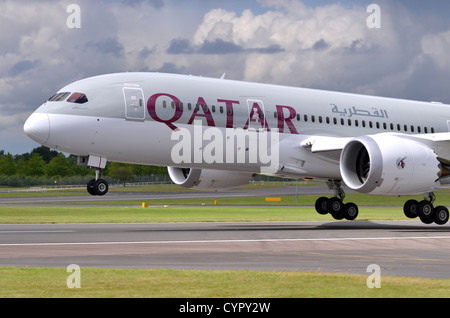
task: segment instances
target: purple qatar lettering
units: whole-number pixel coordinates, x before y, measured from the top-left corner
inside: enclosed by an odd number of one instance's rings
[[[207,125],[211,127],[215,127],[215,123],[212,117],[211,111],[209,109],[206,103],[202,97],[199,97],[196,106],[192,115],[189,121],[188,120],[188,124],[192,124],[195,118],[198,117],[202,117],[206,118],[207,122]],[[203,113],[204,114],[199,114],[198,112],[200,109]]]
[[[181,108],[181,101],[176,96],[166,93],[158,93],[153,95],[148,99],[147,106],[148,112],[152,119],[158,122],[166,124],[171,130],[176,130],[179,128],[174,124],[183,116],[183,108]],[[283,134],[285,125],[287,125],[291,134],[299,134],[291,120],[296,117],[296,112],[293,107],[289,106],[276,105],[278,124],[278,131]],[[216,127],[212,114],[203,97],[199,97],[197,101],[198,109],[195,107],[194,111],[187,124],[192,124],[196,117],[204,117],[206,120],[209,127]],[[157,113],[156,108],[156,103],[158,98],[163,96],[170,98],[173,102],[175,106],[175,110],[173,116],[168,119],[162,119]],[[225,103],[225,112],[227,117],[226,124],[226,128],[234,128],[234,105],[240,105],[240,102],[235,100],[221,99],[217,99],[217,103]],[[257,121],[259,122],[270,130],[267,122],[264,116]],[[286,117],[284,113],[285,108],[288,112],[290,114]],[[247,122],[244,129],[248,128],[249,122],[248,120]],[[258,104],[254,105],[256,109],[260,108]],[[202,113],[198,113],[201,108]]]
[[[163,93],[159,93],[151,96],[148,100],[147,105],[147,109],[149,114],[154,120],[165,124],[170,128],[175,131],[177,128],[173,123],[177,121],[182,117],[183,111],[181,108],[180,104],[180,100],[176,97],[172,95]],[[173,117],[167,120],[162,119],[157,115],[156,110],[156,103],[157,99],[162,96],[165,96],[171,98],[175,104],[175,111]]]
[[[279,133],[283,133],[284,131],[284,124],[286,123],[289,129],[291,134],[298,134],[298,132],[295,127],[292,121],[296,116],[296,112],[294,108],[290,106],[276,105],[278,122],[278,129]],[[289,112],[289,116],[286,118],[284,114],[284,109],[287,109]]]

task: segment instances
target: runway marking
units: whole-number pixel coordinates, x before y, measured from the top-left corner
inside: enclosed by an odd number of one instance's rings
[[[421,239],[419,240],[430,239],[450,239],[450,236],[418,236],[416,237],[383,237],[361,238],[321,238],[299,239],[260,239],[238,240],[202,240],[180,241],[147,241],[113,242],[74,242],[38,243],[12,243],[0,244],[0,247],[13,246],[52,246],[75,245],[115,245],[138,244],[187,244],[210,243],[241,243],[264,242],[290,242],[325,241],[374,241],[378,240],[382,241],[393,240],[414,240]]]
[[[3,230],[5,231],[0,231],[0,235],[3,234],[8,234],[27,233],[73,233],[76,231],[72,230]]]

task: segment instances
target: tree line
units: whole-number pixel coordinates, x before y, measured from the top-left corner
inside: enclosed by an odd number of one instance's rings
[[[66,156],[62,153],[48,148],[43,145],[34,149],[29,153],[13,155],[0,149],[0,185],[7,186],[27,186],[51,184],[83,184],[94,177],[94,171],[85,167],[77,165],[77,156],[73,155]],[[161,178],[166,179],[167,171],[165,167],[160,167],[109,162],[103,172],[103,176],[113,182],[136,182],[141,181],[150,182],[161,181]]]

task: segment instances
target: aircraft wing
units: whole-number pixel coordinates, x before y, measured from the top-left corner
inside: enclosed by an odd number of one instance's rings
[[[312,153],[316,153],[334,160],[339,160],[340,153],[348,143],[355,138],[351,137],[337,137],[317,136],[313,136],[302,142],[301,146],[306,149],[309,149]],[[450,165],[450,132],[445,133],[409,135],[393,133],[382,133],[385,135],[400,136],[403,138],[416,141],[426,145],[435,151],[436,154],[442,161],[445,157]]]
[[[353,139],[352,137],[345,138],[331,137],[319,136],[315,136],[307,139],[300,145],[305,148],[310,148],[311,152],[315,153],[324,152],[338,151],[342,150],[349,141]]]

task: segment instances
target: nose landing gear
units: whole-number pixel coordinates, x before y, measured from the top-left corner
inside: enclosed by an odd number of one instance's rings
[[[94,195],[101,195],[99,196],[105,195],[108,191],[109,187],[107,181],[101,178],[102,176],[102,171],[106,166],[107,159],[106,158],[90,155],[88,156],[79,156],[77,161],[78,165],[91,169],[95,169],[95,179],[90,180],[87,185],[87,190],[89,194]]]
[[[104,195],[108,192],[109,188],[107,181],[103,179],[101,179],[101,171],[102,170],[98,169],[96,171],[96,175],[95,179],[91,179],[88,183],[87,186],[87,190],[89,194],[94,195],[98,195],[100,196]]]

